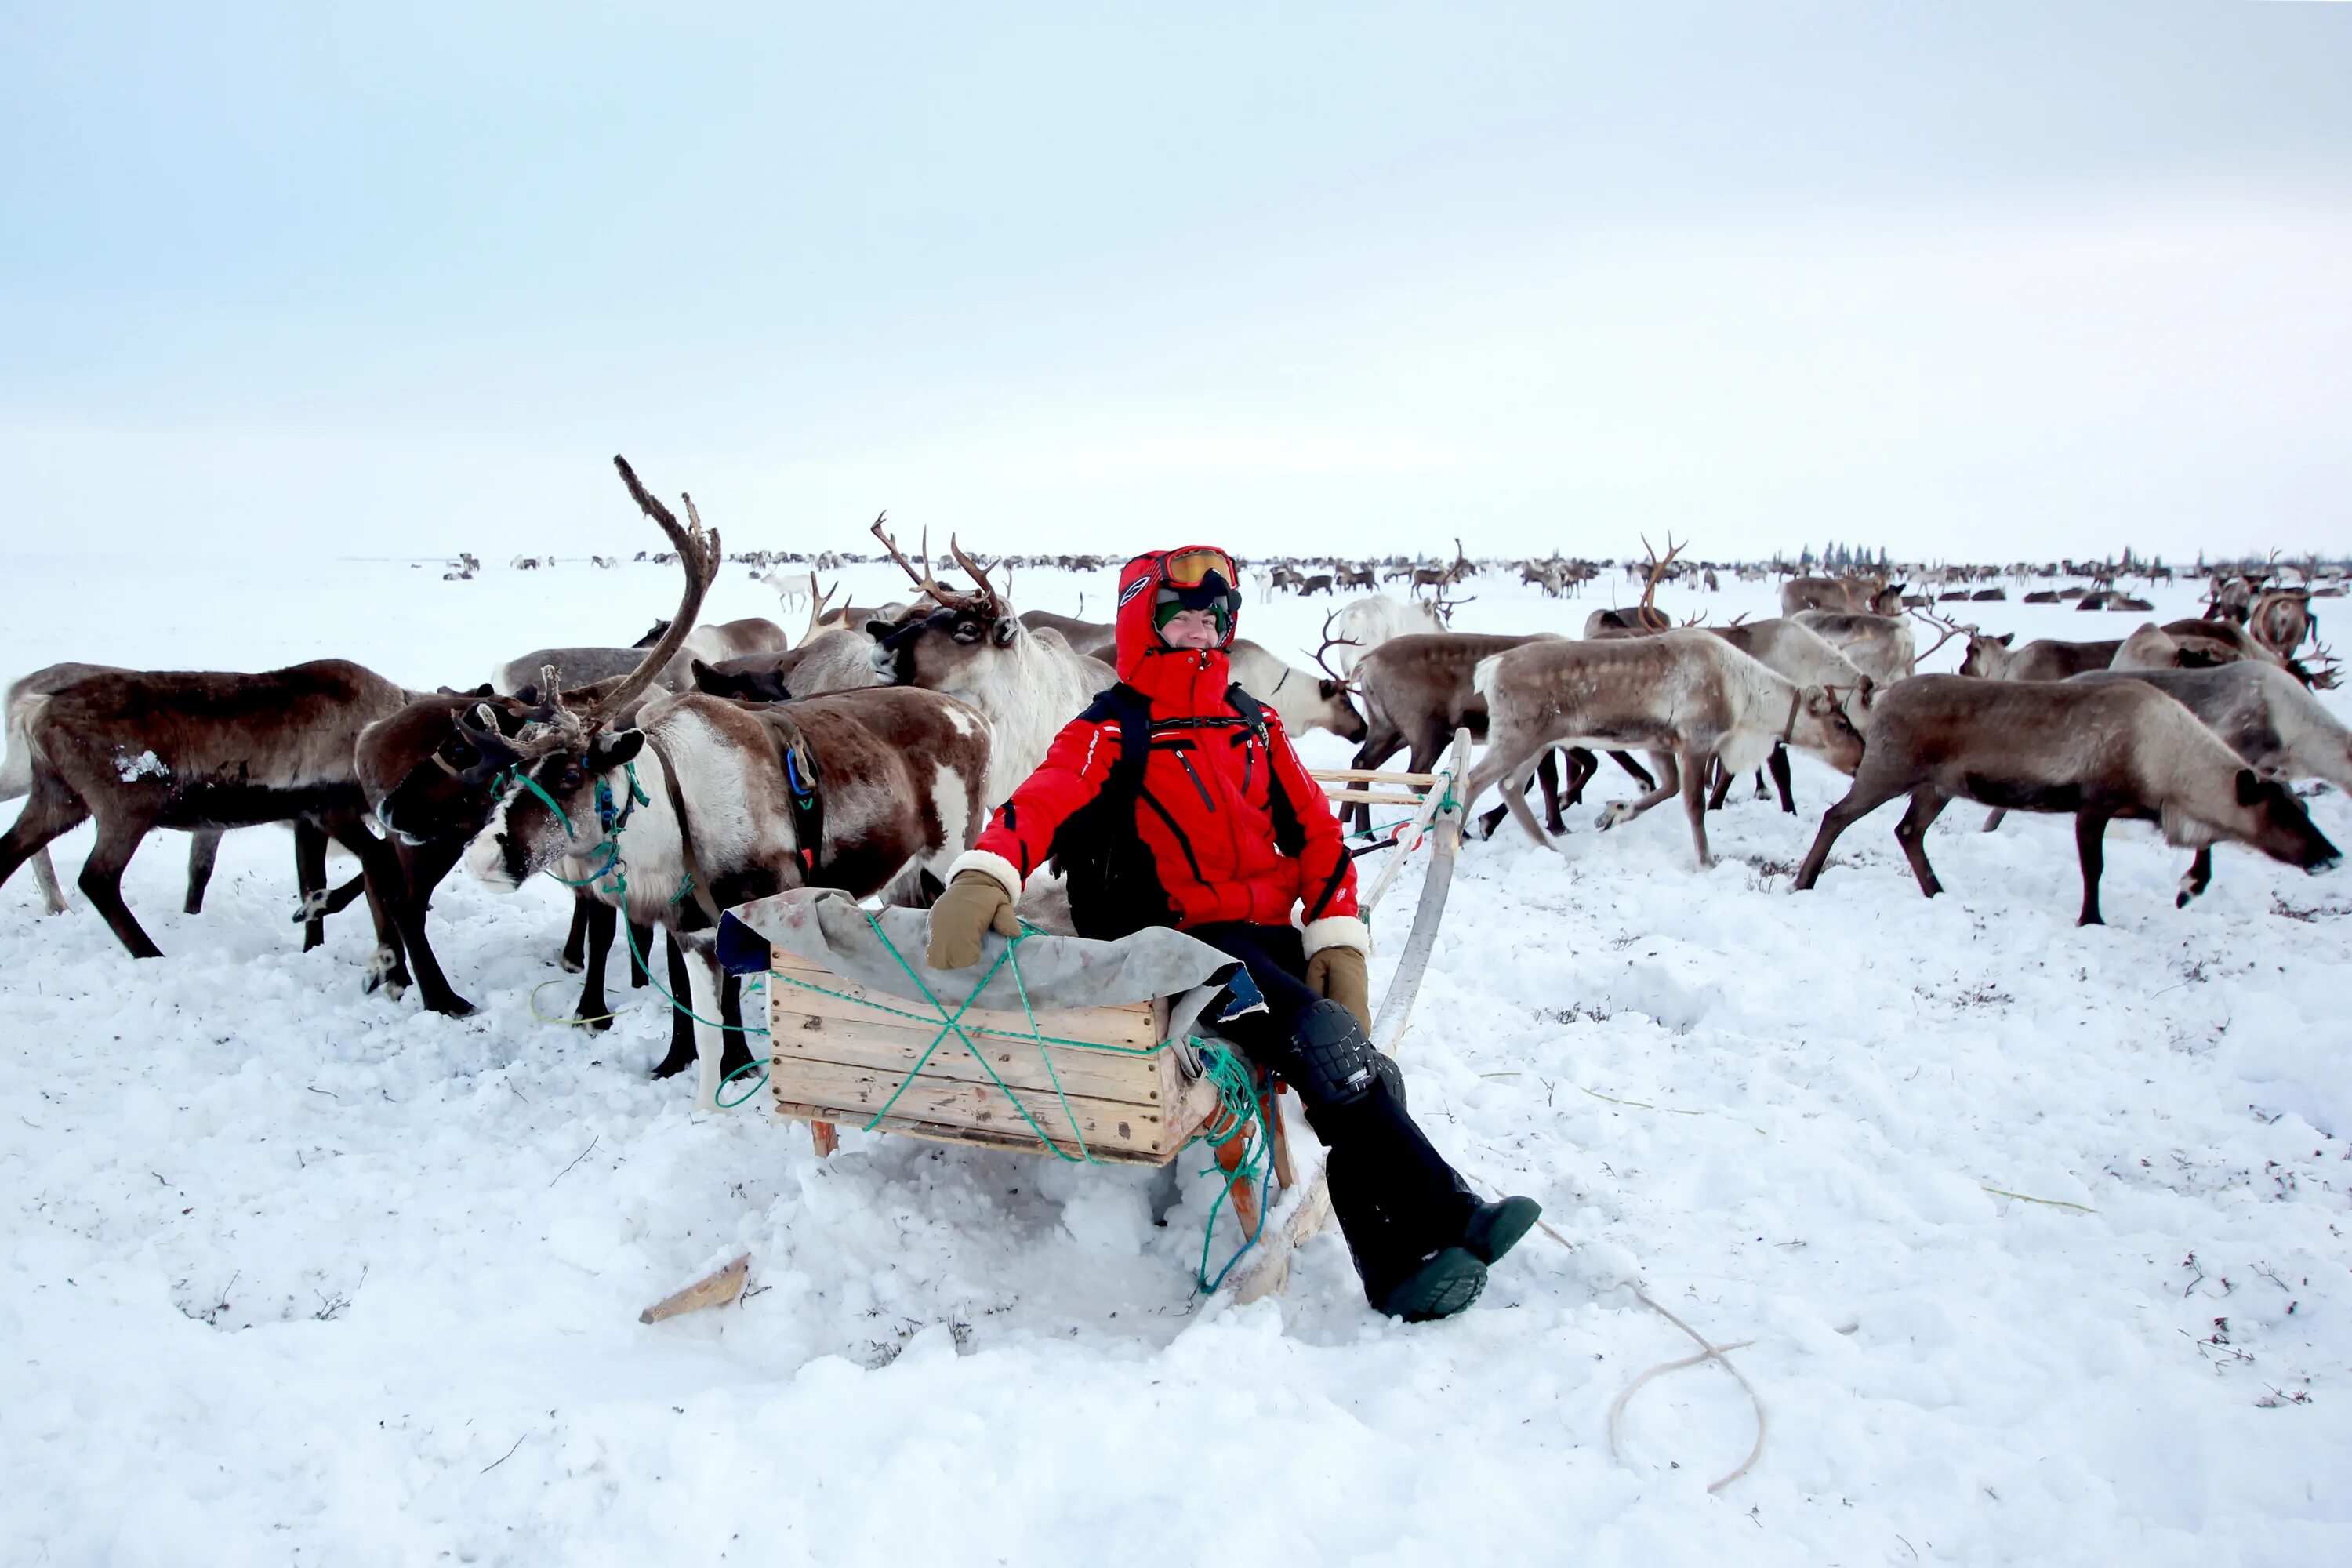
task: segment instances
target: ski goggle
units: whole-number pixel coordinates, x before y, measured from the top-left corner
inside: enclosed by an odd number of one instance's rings
[[[1162,559],[1160,575],[1164,584],[1181,589],[1202,586],[1213,573],[1220,577],[1224,591],[1237,591],[1240,585],[1238,574],[1230,556],[1222,550],[1211,547],[1192,547],[1171,552]]]

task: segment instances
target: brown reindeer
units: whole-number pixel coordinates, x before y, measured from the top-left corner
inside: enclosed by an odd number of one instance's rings
[[[1998,680],[2058,680],[2089,670],[2107,668],[2123,645],[2121,639],[2082,642],[2041,638],[2013,648],[2014,633],[1991,637],[1970,627],[1967,649],[1957,673],[1966,676]]]
[[[1464,790],[1473,803],[1486,786],[1499,784],[1509,812],[1538,843],[1554,847],[1527,807],[1524,781],[1527,767],[1548,747],[1576,743],[1649,750],[1660,772],[1659,786],[1635,802],[1611,802],[1598,821],[1603,830],[1643,814],[1681,790],[1701,868],[1712,865],[1705,830],[1705,780],[1713,763],[1738,774],[1763,763],[1776,742],[1811,752],[1850,774],[1862,759],[1862,741],[1838,694],[1818,685],[1799,686],[1709,632],[1680,629],[1653,637],[1584,642],[1537,640],[1479,661],[1473,682],[1490,710],[1490,744]]]
[[[1812,889],[1838,837],[1877,806],[1908,794],[1910,805],[1894,831],[1925,895],[1942,890],[1924,851],[1926,832],[1953,798],[1966,798],[1994,807],[2074,815],[2084,891],[2079,924],[2101,923],[2098,892],[2105,825],[2116,817],[2158,822],[2170,844],[2200,847],[2225,838],[2243,842],[2287,864],[2315,871],[2333,865],[2338,855],[2283,784],[2261,778],[2179,702],[2142,682],[1995,682],[1958,676],[1922,676],[1881,694],[1866,731],[1867,749],[1849,795],[1830,808],[1794,883],[1797,890]]]
[[[1410,747],[1409,772],[1430,773],[1458,729],[1468,728],[1475,738],[1486,736],[1489,721],[1486,701],[1473,688],[1473,675],[1480,659],[1553,634],[1522,637],[1444,633],[1406,635],[1383,641],[1356,662],[1351,679],[1365,716],[1366,730],[1351,767],[1379,769],[1401,750]],[[1560,814],[1563,802],[1556,762],[1548,751],[1536,764],[1552,830],[1565,831]],[[1595,764],[1589,752],[1571,757],[1571,789],[1566,804],[1574,804]],[[1360,834],[1370,828],[1370,806],[1360,802],[1349,808]],[[1489,834],[1499,818],[1499,807],[1485,826]]]
[[[406,897],[397,856],[364,826],[366,802],[355,772],[354,747],[359,731],[405,704],[413,694],[357,664],[329,658],[259,674],[213,672],[129,672],[93,675],[54,694],[29,700],[25,724],[32,776],[26,806],[0,844],[0,883],[37,850],[88,816],[97,819],[97,842],[78,883],[133,957],[161,955],[121,897],[121,878],[138,845],[155,828],[220,829],[308,817],[360,858],[380,939],[367,984],[405,990],[411,959],[427,1007],[459,1015],[472,1008],[450,990]]]

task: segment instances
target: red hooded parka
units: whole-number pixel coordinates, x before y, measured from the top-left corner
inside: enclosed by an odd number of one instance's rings
[[[1180,927],[1223,921],[1286,925],[1298,910],[1308,954],[1330,945],[1369,950],[1368,932],[1357,914],[1355,871],[1327,796],[1305,771],[1273,710],[1265,710],[1265,738],[1246,726],[1160,729],[1164,721],[1235,716],[1225,696],[1232,679],[1224,649],[1174,649],[1164,645],[1153,622],[1163,551],[1131,560],[1121,574],[1116,626],[1117,668],[1120,680],[1148,699],[1154,728],[1135,812],[1134,830],[1150,852]],[[1057,829],[1100,792],[1123,748],[1116,717],[1080,717],[1061,730],[1044,760],[996,812],[975,846],[954,862],[950,876],[975,869],[994,876],[1017,900],[1026,878],[1048,857]]]

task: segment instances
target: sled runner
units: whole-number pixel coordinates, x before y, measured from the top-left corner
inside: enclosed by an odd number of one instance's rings
[[[931,972],[920,958],[927,916],[913,910],[863,911],[843,895],[794,891],[730,911],[768,942],[769,1087],[779,1114],[809,1122],[819,1154],[832,1152],[837,1124],[988,1147],[1024,1150],[1074,1163],[1165,1165],[1195,1139],[1213,1148],[1247,1246],[1214,1285],[1217,1293],[1247,1301],[1283,1288],[1292,1251],[1329,1219],[1318,1146],[1310,1169],[1297,1170],[1277,1088],[1216,1039],[1204,1008],[1219,996],[1233,959],[1176,931],[1153,927],[1116,942],[1090,942],[1034,928],[1012,942],[992,935],[980,971]],[[1371,1032],[1375,1045],[1393,1055],[1429,961],[1459,844],[1471,742],[1465,731],[1435,774],[1339,770],[1315,774],[1337,805],[1412,805],[1413,813],[1381,835],[1396,849],[1359,903],[1367,918],[1422,838],[1433,845],[1418,911]]]

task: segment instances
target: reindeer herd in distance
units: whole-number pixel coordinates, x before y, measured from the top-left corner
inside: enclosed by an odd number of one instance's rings
[[[646,984],[655,931],[665,932],[673,1034],[660,1076],[696,1067],[701,1104],[745,1060],[736,986],[713,949],[723,908],[803,885],[919,907],[1066,721],[1116,679],[1110,624],[1013,606],[1018,569],[1115,569],[1113,555],[975,557],[960,546],[907,553],[880,517],[877,555],[728,552],[684,496],[685,522],[616,458],[622,484],[667,543],[635,557],[682,574],[680,600],[634,645],[541,647],[503,662],[481,684],[411,691],[349,660],[322,659],[268,672],[141,671],[68,662],[30,672],[8,687],[0,796],[26,803],[0,842],[0,884],[29,860],[51,912],[68,909],[46,847],[86,819],[97,835],[76,884],[134,957],[159,952],[122,898],[121,875],[139,842],[159,826],[192,836],[185,909],[198,912],[222,832],[276,821],[292,826],[304,949],[320,944],[323,920],[364,896],[376,930],[365,983],[457,1016],[473,1010],[438,965],[426,924],[433,891],[457,867],[501,892],[549,872],[573,889],[563,964],[584,974],[577,1021],[604,1029],[610,948],[625,931],[631,984]],[[2012,810],[2074,816],[2086,924],[2097,921],[2103,832],[2113,818],[2149,820],[2193,856],[2178,902],[2210,884],[2213,844],[2231,840],[2312,871],[2337,859],[2293,788],[2310,780],[2352,791],[2352,736],[2312,692],[2336,678],[2310,604],[2345,594],[2340,564],[2255,563],[2215,572],[2203,612],[2117,637],[2015,644],[1939,612],[2037,581],[2073,580],[2024,598],[2144,611],[2119,584],[2167,569],[2101,563],[1812,576],[1779,563],[1688,563],[1675,542],[1638,561],[1471,561],[1456,539],[1452,561],[1265,560],[1251,564],[1266,594],[1372,590],[1329,609],[1311,671],[1246,638],[1232,646],[1233,676],[1294,734],[1325,728],[1357,746],[1354,766],[1430,773],[1459,728],[1486,741],[1468,792],[1499,791],[1484,833],[1507,815],[1549,846],[1608,755],[1640,788],[1599,814],[1606,830],[1680,795],[1699,866],[1711,865],[1706,824],[1738,778],[1762,769],[1793,816],[1789,749],[1814,754],[1853,782],[1826,813],[1793,886],[1813,887],[1839,835],[1880,804],[1909,799],[1895,835],[1925,894],[1941,890],[1924,851],[1926,829],[1955,798]],[[1643,586],[1637,604],[1592,610],[1579,637],[1454,632],[1462,586],[1512,573],[1557,597],[1618,569]],[[1724,574],[1749,583],[1782,576],[1780,616],[1676,624],[1655,603],[1664,583],[1717,588]],[[706,593],[730,562],[808,611],[798,636],[763,616],[701,625]],[[902,599],[841,605],[820,575],[866,560],[896,563],[908,581]],[[1922,658],[1965,637],[1959,675],[1918,674]],[[327,843],[350,848],[362,875],[329,888]],[[1368,850],[1382,843],[1360,805],[1355,826]],[[481,563],[461,554],[445,575],[470,580]],[[1940,634],[1923,655],[1914,628]]]

